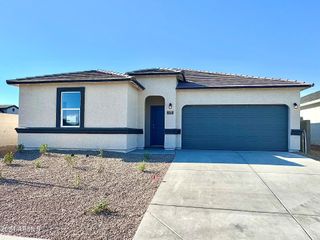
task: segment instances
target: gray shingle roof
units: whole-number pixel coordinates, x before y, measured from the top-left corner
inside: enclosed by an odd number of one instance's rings
[[[0,105],[0,109],[6,109],[12,107],[14,107],[19,108],[15,105]]]
[[[46,83],[59,83],[82,82],[100,82],[123,81],[128,81],[140,88],[143,89],[145,88],[136,80],[134,76],[149,75],[175,75],[179,79],[176,89],[196,89],[219,88],[260,88],[291,87],[296,87],[307,88],[314,85],[303,82],[288,80],[240,75],[195,70],[172,68],[151,68],[149,69],[145,69],[132,71],[125,74],[112,72],[108,71],[98,70],[65,73],[15,79],[11,80],[7,80],[7,84],[23,84]]]
[[[313,93],[312,93],[305,96],[301,98],[301,104],[309,102],[316,100],[320,100],[320,91],[318,91]]]
[[[126,74],[118,73],[109,71],[97,70],[90,70],[88,71],[70,72],[68,73],[54,74],[30,77],[7,80],[7,84],[23,84],[46,83],[58,83],[81,82],[101,82],[122,81],[129,81],[138,86],[139,88],[144,89],[144,88],[139,82],[135,80],[135,78]]]
[[[172,74],[181,75],[179,83],[178,81],[177,89],[195,89],[218,88],[250,88],[283,87],[299,87],[308,88],[314,85],[308,83],[289,80],[250,76],[231,74],[213,72],[194,70],[187,69],[169,68],[155,68],[151,69],[139,70],[126,73],[133,76],[138,75],[163,75]]]

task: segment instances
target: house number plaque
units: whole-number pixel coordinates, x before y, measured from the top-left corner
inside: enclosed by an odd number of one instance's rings
[[[174,111],[170,110],[168,110],[167,113],[169,115],[173,115],[174,113]]]

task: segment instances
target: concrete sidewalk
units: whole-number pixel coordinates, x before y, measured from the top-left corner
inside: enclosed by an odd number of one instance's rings
[[[135,235],[135,240],[156,239],[255,239],[261,240],[282,239],[320,239],[320,162],[315,161],[295,154],[275,152],[243,152],[221,151],[190,151],[184,150],[176,152],[176,159],[171,165],[163,181],[153,199]]]

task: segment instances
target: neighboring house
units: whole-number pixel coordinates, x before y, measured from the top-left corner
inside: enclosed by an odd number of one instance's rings
[[[301,98],[301,117],[305,120],[310,120],[311,143],[313,145],[320,145],[320,91],[313,93],[305,96]]]
[[[26,148],[38,148],[40,144],[47,143],[51,148],[64,149],[102,149],[128,152],[137,148],[160,147],[167,149],[199,149],[246,150],[298,151],[300,147],[300,136],[298,136],[300,127],[300,91],[309,88],[311,84],[293,81],[181,69],[165,69],[158,68],[133,71],[125,74],[95,70],[7,80],[8,84],[19,86],[20,100],[19,128],[17,128],[19,143],[24,144]]]
[[[15,105],[0,105],[0,113],[16,114],[18,114],[19,110],[19,108]]]

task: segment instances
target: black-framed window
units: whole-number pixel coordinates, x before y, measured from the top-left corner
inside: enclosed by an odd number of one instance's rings
[[[83,87],[79,88],[57,88],[57,98],[56,123],[56,127],[63,128],[84,128],[84,88]]]

